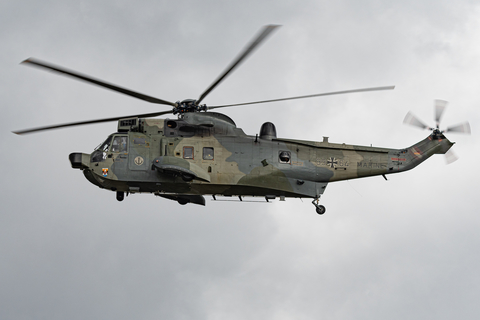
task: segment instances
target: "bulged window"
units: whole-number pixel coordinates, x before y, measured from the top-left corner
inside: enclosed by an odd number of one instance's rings
[[[279,156],[279,162],[282,163],[290,163],[291,157],[291,153],[288,151],[280,151]]]

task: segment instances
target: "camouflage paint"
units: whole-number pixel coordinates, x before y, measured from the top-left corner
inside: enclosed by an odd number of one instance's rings
[[[411,147],[403,149],[392,149],[329,143],[326,139],[322,142],[274,138],[266,139],[247,135],[228,117],[219,113],[208,112],[204,113],[188,113],[178,119],[136,119],[136,125],[125,128],[119,123],[119,132],[111,136],[128,136],[128,151],[121,153],[113,152],[111,146],[108,152],[103,153],[101,161],[93,161],[94,155],[81,154],[81,164],[71,165],[82,170],[86,178],[93,184],[109,190],[136,193],[155,193],[180,202],[182,195],[268,196],[276,196],[318,198],[324,191],[328,183],[336,181],[396,173],[412,169],[434,154],[445,153],[453,144],[440,133],[436,132]],[[203,148],[213,148],[213,159],[203,159]],[[280,154],[287,155],[288,161],[280,161]]]

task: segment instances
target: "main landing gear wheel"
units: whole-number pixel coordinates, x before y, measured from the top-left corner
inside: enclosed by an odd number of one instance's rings
[[[116,194],[116,199],[119,201],[123,201],[124,199],[124,192],[122,191],[117,191]]]
[[[320,215],[322,215],[326,212],[326,208],[322,205],[318,205],[316,208],[316,212]]]

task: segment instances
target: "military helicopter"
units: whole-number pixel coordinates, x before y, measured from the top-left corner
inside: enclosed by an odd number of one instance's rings
[[[455,132],[470,133],[468,122],[441,131],[438,126],[447,102],[436,101],[436,127],[431,129],[410,112],[405,119],[406,123],[433,131],[427,138],[407,148],[393,149],[330,143],[326,137],[320,142],[278,138],[274,124],[266,121],[255,136],[245,134],[230,117],[221,113],[210,111],[218,108],[248,105],[367,91],[392,90],[394,86],[357,89],[226,105],[210,106],[201,103],[246,57],[279,26],[267,24],[253,39],[218,78],[196,99],[172,102],[143,94],[111,84],[71,70],[32,58],[26,60],[21,63],[62,74],[152,103],[171,106],[172,110],[48,126],[13,132],[17,134],[24,134],[59,128],[112,121],[118,121],[117,131],[113,133],[90,154],[82,153],[70,153],[69,158],[72,168],[80,169],[88,181],[101,188],[115,192],[117,201],[123,201],[126,194],[149,193],[168,199],[174,200],[183,205],[188,203],[205,205],[204,195],[211,195],[215,201],[218,196],[237,197],[241,202],[246,197],[261,197],[267,201],[279,198],[284,201],[286,197],[303,198],[312,198],[317,214],[325,214],[326,208],[318,202],[330,182],[381,175],[386,179],[386,175],[410,170],[435,154],[445,154],[454,144],[444,136],[444,132]],[[168,113],[178,115],[176,119],[150,119]],[[454,161],[455,156],[450,156],[449,161]]]

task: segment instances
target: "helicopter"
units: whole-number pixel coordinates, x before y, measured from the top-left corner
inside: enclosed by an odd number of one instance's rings
[[[449,149],[454,145],[444,136],[446,132],[470,133],[470,126],[467,122],[441,130],[439,124],[447,103],[442,100],[435,100],[436,127],[429,127],[410,112],[403,122],[411,125],[432,131],[426,138],[408,148],[396,149],[331,143],[326,136],[322,141],[312,141],[278,138],[275,125],[265,121],[257,135],[248,135],[227,115],[210,110],[222,108],[369,91],[392,90],[394,86],[376,87],[323,93],[226,105],[210,106],[200,103],[279,26],[269,24],[263,28],[209,87],[198,98],[172,102],[140,93],[55,65],[33,58],[26,59],[23,64],[51,71],[152,103],[171,106],[171,110],[54,125],[18,131],[13,133],[24,134],[79,125],[118,121],[117,131],[109,135],[91,154],[76,152],[70,154],[69,158],[72,168],[81,170],[88,181],[101,188],[115,192],[117,201],[123,201],[127,194],[148,193],[185,204],[205,205],[205,195],[211,195],[214,201],[219,197],[238,197],[238,201],[244,201],[245,197],[259,197],[268,201],[278,198],[282,201],[286,198],[310,198],[318,214],[323,215],[327,209],[318,202],[329,183],[338,181],[382,175],[386,180],[386,175],[403,172],[414,168],[434,154],[447,154],[449,163],[457,159]],[[177,115],[176,119],[161,119],[153,118],[167,114]]]

